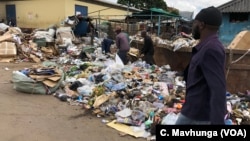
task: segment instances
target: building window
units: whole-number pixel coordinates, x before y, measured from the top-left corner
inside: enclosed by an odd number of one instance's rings
[[[230,22],[244,22],[248,21],[249,16],[248,13],[230,13],[230,19],[229,17]]]

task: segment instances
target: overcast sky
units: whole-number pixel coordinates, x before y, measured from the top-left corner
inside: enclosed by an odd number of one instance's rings
[[[201,10],[199,9],[205,8],[209,6],[213,6],[212,5],[216,7],[232,0],[165,0],[165,1],[169,7],[173,7],[179,9],[179,11],[187,11],[194,12],[194,14],[195,14]],[[116,3],[117,3],[117,0],[103,0],[106,1]]]

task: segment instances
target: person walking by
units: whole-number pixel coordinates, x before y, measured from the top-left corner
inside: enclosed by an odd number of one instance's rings
[[[117,53],[120,58],[123,62],[124,66],[125,65],[127,64],[129,60],[128,61],[128,56],[127,56],[130,49],[129,40],[128,34],[124,32],[122,32],[122,30],[120,26],[116,26],[116,27],[115,31],[117,35],[116,36],[116,44],[118,51]]]
[[[225,48],[222,44],[217,35],[219,28],[222,23],[222,14],[218,9],[213,6],[202,9],[196,16],[192,28],[192,36],[200,42],[192,49],[192,57],[190,63],[186,69],[184,78],[186,81],[186,92],[185,101],[183,105],[179,116],[175,124],[178,125],[198,124],[202,125],[206,124],[207,125],[211,124],[214,125],[225,125],[224,118],[226,114],[226,89],[225,66]]]
[[[144,44],[141,50],[141,54],[142,60],[143,60],[148,64],[152,65],[155,64],[154,57],[154,47],[153,42],[150,36],[148,36],[146,31],[144,30],[142,31],[141,32],[141,37],[145,38],[144,39]]]

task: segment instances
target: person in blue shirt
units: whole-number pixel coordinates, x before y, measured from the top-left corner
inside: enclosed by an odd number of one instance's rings
[[[225,48],[222,44],[217,35],[219,28],[222,23],[222,15],[220,11],[212,6],[207,8],[202,9],[196,16],[193,24],[192,31],[192,36],[200,42],[192,49],[192,55],[191,60],[185,72],[186,88],[186,92],[185,101],[183,105],[179,116],[176,122],[176,125],[193,125],[197,124],[202,125],[225,125],[224,119],[226,114],[226,89],[225,66],[225,61],[226,57],[225,52]]]
[[[104,52],[106,54],[111,52],[110,49],[111,45],[115,43],[114,42],[112,39],[104,38],[102,42],[102,52]]]

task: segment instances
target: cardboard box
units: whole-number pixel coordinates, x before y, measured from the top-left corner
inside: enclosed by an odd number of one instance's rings
[[[0,45],[0,57],[13,57],[17,55],[17,51],[15,43],[11,42],[1,42]]]

